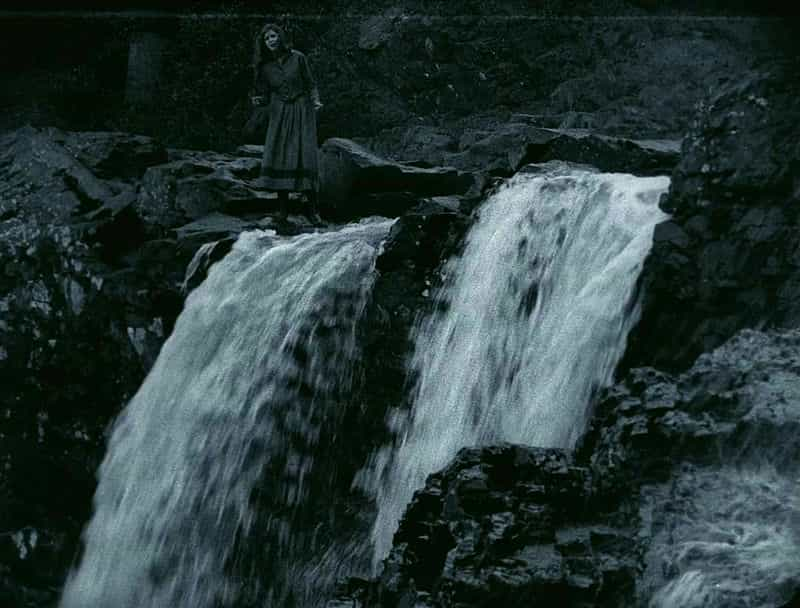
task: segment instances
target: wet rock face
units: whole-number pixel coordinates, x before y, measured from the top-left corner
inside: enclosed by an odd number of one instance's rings
[[[602,397],[592,424],[575,455],[559,451],[506,445],[465,449],[443,470],[431,476],[407,509],[380,577],[371,581],[350,580],[330,606],[385,607],[408,606],[703,606],[708,605],[781,606],[790,601],[800,584],[800,538],[796,525],[800,511],[794,488],[800,460],[800,332],[767,333],[745,330],[714,352],[701,356],[688,372],[676,377],[650,368],[637,368]]]
[[[591,472],[585,467],[577,466],[571,456],[560,450],[527,448],[508,444],[486,448],[464,448],[447,468],[429,478],[425,488],[417,493],[405,514],[379,580],[374,586],[364,585],[354,592],[368,606],[442,606],[619,605],[632,588],[636,565],[627,530],[598,523],[598,516],[590,510]]]
[[[353,415],[346,428],[352,429],[353,461],[357,467],[363,466],[370,454],[388,440],[385,417],[390,407],[406,403],[407,361],[413,347],[410,338],[412,326],[418,314],[428,311],[433,304],[433,293],[442,280],[439,272],[441,262],[458,251],[471,219],[458,209],[459,199],[453,198],[424,200],[395,222],[383,246],[383,250],[376,261],[377,277],[361,330],[361,339],[367,371],[359,397],[361,408],[351,408]]]
[[[677,377],[649,368],[638,368],[631,371],[625,382],[615,386],[599,404],[590,430],[584,439],[584,452],[591,453],[592,461],[606,471],[602,482],[611,487],[619,480],[616,475],[632,475],[644,479],[657,479],[683,459],[705,465],[723,461],[729,464],[763,460],[782,470],[797,466],[800,454],[800,334],[796,331],[770,334],[745,329],[722,347],[699,357],[691,369]]]
[[[704,605],[783,606],[800,585],[800,539],[796,525],[800,512],[794,486],[800,465],[800,332],[768,333],[744,330],[714,352],[701,355],[689,371],[677,377],[648,368],[635,369],[600,402],[592,427],[585,437],[578,457],[587,459],[598,483],[597,496],[604,504],[627,503],[638,513],[640,532],[645,550],[643,574],[637,582],[638,596],[659,606]]]
[[[641,321],[630,337],[625,367],[648,364],[663,369],[685,369],[698,354],[713,349],[743,327],[794,326],[800,321],[800,248],[798,202],[800,195],[800,146],[792,134],[800,117],[800,104],[793,86],[797,66],[785,65],[765,74],[751,73],[701,106],[684,141],[681,161],[673,175],[672,186],[661,206],[674,217],[655,229],[653,249],[645,265],[641,281],[644,297]]]

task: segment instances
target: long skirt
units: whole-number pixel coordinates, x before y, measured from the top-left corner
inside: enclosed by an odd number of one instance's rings
[[[303,191],[316,190],[318,183],[318,171],[316,125],[316,115],[309,97],[304,95],[290,101],[284,101],[274,96],[270,102],[269,111],[269,123],[266,135],[261,170],[262,184],[267,189],[277,191]]]

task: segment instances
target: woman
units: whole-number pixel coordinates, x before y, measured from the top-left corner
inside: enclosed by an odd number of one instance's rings
[[[254,105],[269,105],[269,123],[266,134],[261,171],[261,180],[265,188],[278,192],[279,217],[285,220],[288,210],[289,192],[304,192],[307,196],[309,217],[314,221],[318,221],[316,206],[318,183],[316,124],[316,113],[322,106],[315,80],[304,54],[289,47],[283,31],[276,24],[268,23],[261,30],[256,38],[254,64],[254,95],[252,99]]]

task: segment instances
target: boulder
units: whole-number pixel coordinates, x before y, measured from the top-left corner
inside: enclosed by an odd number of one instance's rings
[[[217,154],[185,153],[168,163],[149,168],[144,175],[136,205],[137,213],[148,226],[161,233],[213,212],[226,211],[265,210],[274,206],[274,196],[259,189],[256,181],[259,175],[260,160],[249,157],[239,157]]]
[[[458,139],[455,134],[459,130],[448,127],[423,124],[420,125],[400,126],[384,130],[374,137],[353,138],[357,143],[367,148],[382,157],[420,166],[426,165],[430,167],[446,165],[445,158],[447,154],[458,150]]]
[[[509,176],[519,167],[525,145],[535,142],[544,143],[556,137],[550,131],[525,124],[526,123],[511,123],[499,124],[489,129],[469,129],[462,134],[459,141],[459,151],[446,156],[447,163],[465,170],[477,170],[504,177]]]
[[[422,168],[383,159],[349,139],[333,138],[326,141],[321,148],[320,166],[321,194],[323,203],[330,206],[336,215],[342,217],[358,217],[372,214],[393,215],[405,209],[399,209],[400,205],[390,205],[388,209],[375,209],[370,206],[369,195],[392,193],[411,193],[407,199],[409,203],[416,202],[413,197],[454,194],[462,194],[468,191],[473,182],[473,176],[448,167]]]
[[[553,136],[549,139],[541,136],[533,141],[526,141],[521,152],[521,158],[513,158],[516,168],[528,163],[539,163],[554,160],[559,160],[591,165],[604,172],[619,172],[645,176],[654,175],[669,174],[678,163],[680,155],[680,147],[678,141],[668,140],[635,140],[604,136],[583,130],[551,130]]]
[[[148,167],[167,162],[168,155],[165,147],[156,140],[150,137],[122,132],[65,132],[52,129],[46,129],[52,136],[54,141],[60,144],[83,165],[98,177],[106,179],[110,178],[121,179],[140,179]]]

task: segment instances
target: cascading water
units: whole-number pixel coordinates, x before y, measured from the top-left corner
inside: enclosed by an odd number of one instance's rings
[[[591,395],[597,388],[610,383],[615,366],[623,353],[628,332],[639,316],[634,290],[643,261],[651,246],[654,226],[667,217],[658,208],[658,199],[670,184],[667,177],[640,178],[622,174],[605,174],[559,167],[540,175],[518,175],[484,203],[479,218],[468,235],[463,254],[446,265],[435,313],[415,325],[415,349],[411,365],[415,379],[410,409],[394,413],[390,422],[399,440],[378,453],[360,481],[376,494],[378,513],[373,531],[374,567],[388,552],[397,523],[415,491],[422,486],[427,476],[446,465],[461,447],[507,441],[546,447],[571,447],[584,429]]]
[[[324,457],[324,435],[337,413],[336,403],[352,389],[358,355],[356,327],[370,293],[377,250],[392,223],[381,221],[280,241],[263,232],[243,233],[230,254],[214,266],[203,284],[189,295],[184,309],[151,372],[115,426],[101,471],[93,518],[85,533],[86,550],[79,568],[70,576],[61,603],[62,608],[201,608],[231,605],[290,605],[285,583],[293,577],[290,564],[274,564],[289,554],[291,545],[309,549],[293,523],[307,496],[316,461]],[[274,567],[253,577],[249,573],[265,566],[244,558],[248,551],[269,553]],[[266,515],[253,507],[253,502],[270,505]],[[246,541],[250,531],[259,533],[257,542]]]

